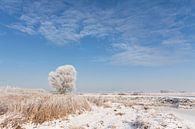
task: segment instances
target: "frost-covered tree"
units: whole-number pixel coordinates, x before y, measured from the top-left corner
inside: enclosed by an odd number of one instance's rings
[[[55,88],[56,88],[57,91],[62,94],[64,93],[68,93],[72,92],[75,86],[76,76],[76,70],[74,66],[70,65],[63,65],[65,66],[61,66],[56,69],[57,70],[53,72],[53,71],[49,73],[48,78],[50,84]]]

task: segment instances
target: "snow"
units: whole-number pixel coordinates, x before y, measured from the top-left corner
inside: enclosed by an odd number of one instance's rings
[[[195,127],[194,123],[187,120],[181,119],[181,117],[177,117],[177,113],[170,110],[159,108],[148,107],[140,106],[135,106],[127,107],[120,103],[111,103],[110,107],[101,107],[93,106],[92,110],[79,115],[70,115],[67,120],[67,118],[55,120],[50,122],[46,122],[40,125],[36,125],[29,123],[25,124],[23,127],[27,129],[70,129],[74,127],[82,127],[88,129],[133,129],[138,128],[163,129],[175,129],[179,128],[184,129],[189,129],[187,128],[193,129],[193,127]]]
[[[170,113],[175,114],[176,118],[177,117],[182,121],[187,124],[190,129],[195,129],[195,109],[180,109],[168,108],[170,109],[166,108],[166,112]]]

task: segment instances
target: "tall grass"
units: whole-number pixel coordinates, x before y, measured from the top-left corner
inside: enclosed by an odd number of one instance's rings
[[[10,88],[8,89],[0,89],[0,117],[1,119],[0,124],[0,128],[5,128],[3,127],[11,126],[15,127],[25,122],[32,122],[36,124],[43,123],[43,122],[64,117],[66,117],[70,114],[79,114],[83,112],[84,111],[90,110],[90,105],[88,101],[83,97],[82,96],[70,95],[62,95],[49,93],[45,91],[39,90],[32,90],[14,89]]]

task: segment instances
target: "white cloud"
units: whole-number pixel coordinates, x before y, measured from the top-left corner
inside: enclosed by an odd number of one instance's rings
[[[46,23],[42,23],[41,27],[39,28],[39,32],[47,38],[47,39],[56,43],[63,44],[61,43],[65,43],[69,41],[69,42],[71,41],[75,41],[75,42],[80,40],[80,39],[79,35],[71,31],[71,29],[69,30],[66,28],[64,28],[65,30],[64,32],[63,28],[60,29],[54,25],[52,24],[54,23],[48,22],[44,22]]]
[[[124,45],[122,45],[123,51],[116,53],[110,58],[108,58],[104,61],[107,61],[113,64],[120,64],[127,65],[131,64],[136,65],[158,65],[171,64],[181,62],[179,53],[173,52],[169,53],[171,52],[163,51],[161,48],[147,47],[137,45],[129,46],[125,46],[125,50],[124,47]],[[182,60],[183,62],[186,60]],[[119,46],[120,48],[122,47],[120,46]]]
[[[36,33],[33,28],[33,26],[26,26],[19,24],[11,24],[13,25],[8,25],[7,27],[18,30],[25,33],[32,35],[36,34]]]
[[[173,47],[178,49],[181,50],[181,49],[186,50],[191,50],[192,48],[192,47],[191,43],[184,39],[180,37],[176,37],[162,41],[162,45],[169,47]]]
[[[4,10],[8,12],[6,13],[13,14],[19,14],[17,13],[21,11],[21,9],[22,1],[24,0],[0,0],[0,10]]]
[[[167,5],[162,2],[157,1],[153,2],[149,2],[144,0],[138,1],[125,1],[117,3],[111,7],[109,6],[105,8],[98,5],[97,2],[87,1],[62,1],[64,0],[52,1],[47,0],[33,1],[0,0],[0,10],[8,11],[9,13],[17,18],[16,22],[6,25],[9,27],[31,35],[37,34],[41,35],[51,42],[58,44],[64,44],[78,42],[83,38],[89,36],[97,38],[107,39],[107,42],[111,44],[113,51],[113,55],[108,60],[113,63],[132,64],[164,64],[176,62],[179,60],[185,60],[185,57],[189,54],[195,54],[188,51],[192,51],[192,40],[187,37],[183,32],[184,28],[191,27],[195,23],[191,23],[190,19],[193,14],[193,10],[189,4],[185,6],[179,5],[176,6],[174,2],[171,2]],[[169,51],[173,49],[173,53]]]

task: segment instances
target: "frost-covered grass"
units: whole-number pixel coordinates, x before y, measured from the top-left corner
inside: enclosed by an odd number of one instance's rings
[[[147,109],[143,106],[137,105],[129,107],[130,106],[125,106],[121,103],[110,103],[110,107],[96,106],[92,106],[92,110],[79,115],[72,115],[68,117],[70,118],[64,119],[60,119],[49,122],[46,122],[40,125],[36,126],[35,125],[30,123],[26,124],[23,126],[27,129],[194,129],[195,125],[193,122],[190,123],[179,118],[174,114],[168,111],[167,112],[168,108],[164,111],[164,108],[160,109],[157,109],[152,107],[148,107]],[[161,111],[162,109],[164,112]]]
[[[83,97],[74,95],[66,95],[52,94],[47,92],[43,90],[19,89],[21,88],[1,88],[0,91],[0,119],[1,117],[0,124],[0,128],[13,126],[11,127],[16,127],[21,124],[27,122],[32,122],[36,124],[64,117],[66,117],[70,114],[81,114],[83,111],[90,110],[90,105],[88,101]]]
[[[40,89],[38,90],[27,89],[13,88],[0,88],[0,128],[6,128],[11,129],[11,127],[17,128],[36,129],[91,129],[95,128],[100,129],[126,129],[124,128],[132,129],[136,128],[140,129],[144,128],[151,129],[170,129],[174,128],[193,129],[190,127],[195,127],[194,123],[188,120],[184,120],[178,117],[178,113],[172,112],[168,112],[168,109],[174,108],[175,110],[179,111],[184,108],[187,110],[193,108],[194,108],[195,101],[190,99],[186,98],[184,93],[182,97],[174,96],[166,96],[165,93],[151,94],[134,94],[123,93],[115,94],[111,93],[111,94],[106,93],[102,94],[96,94],[90,93],[70,95],[54,94],[48,92]]]

